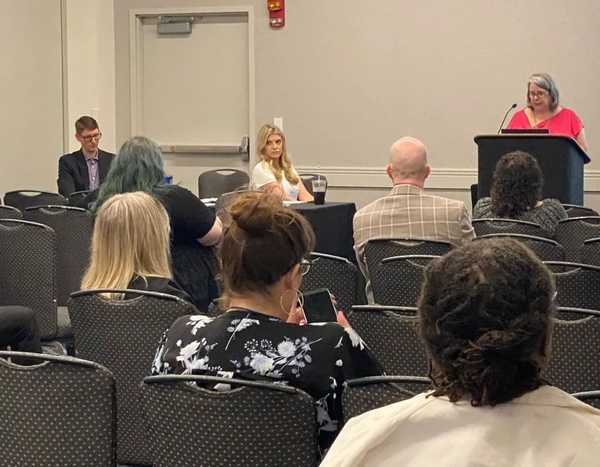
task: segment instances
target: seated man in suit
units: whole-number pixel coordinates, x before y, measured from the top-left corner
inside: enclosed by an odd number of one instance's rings
[[[115,156],[114,154],[100,150],[98,146],[102,135],[95,119],[89,116],[82,116],[75,123],[76,132],[75,137],[81,144],[81,149],[72,153],[63,155],[59,160],[58,179],[58,192],[67,198],[72,192],[86,190],[93,191],[97,189],[104,180],[109,170],[111,163]]]
[[[457,245],[470,240],[475,236],[470,217],[463,202],[426,194],[424,190],[424,184],[432,169],[427,163],[426,146],[420,141],[411,137],[402,137],[390,147],[390,163],[386,166],[386,171],[393,184],[393,188],[389,194],[369,204],[356,212],[353,223],[355,248],[359,265],[362,271],[366,271],[364,257],[365,244],[370,240],[385,239],[417,239],[447,241]]]

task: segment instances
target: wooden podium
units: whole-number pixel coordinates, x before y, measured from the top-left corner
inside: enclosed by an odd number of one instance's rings
[[[478,198],[489,196],[492,177],[497,161],[506,153],[518,150],[524,151],[535,157],[541,168],[544,179],[543,198],[555,198],[566,204],[583,205],[583,166],[590,161],[589,157],[574,139],[567,136],[542,134],[512,134],[508,135],[478,135],[474,139],[478,147]]]

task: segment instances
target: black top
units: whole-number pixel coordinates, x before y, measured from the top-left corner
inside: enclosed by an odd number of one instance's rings
[[[215,213],[190,191],[177,185],[159,186],[153,193],[166,209],[170,219],[172,240],[171,245],[172,264],[174,279],[190,297],[193,304],[202,312],[206,312],[211,301],[218,297],[218,289],[215,279],[217,268],[217,262],[212,247],[205,247],[199,243],[198,239],[204,236],[211,230],[216,218]]]
[[[89,190],[89,176],[88,167],[82,150],[81,149],[72,153],[61,156],[59,160],[58,169],[58,179],[57,181],[59,193],[66,197],[76,191],[80,191]],[[115,157],[115,154],[98,149],[98,168],[99,184],[102,184],[108,173],[111,164]]]
[[[172,295],[191,303],[191,299],[188,294],[179,287],[177,283],[167,278],[154,276],[148,276],[144,277],[136,276],[129,284],[127,288],[132,289],[147,291],[164,293]],[[136,294],[126,294],[124,298],[127,299],[134,298]]]
[[[199,315],[188,315],[177,319],[163,337],[157,351],[152,370],[152,374],[204,374],[260,380],[276,381],[302,389],[315,399],[319,429],[319,443],[323,449],[327,448],[332,442],[343,423],[342,402],[341,398],[344,382],[348,379],[384,374],[382,368],[356,332],[350,328],[344,328],[336,323],[321,323],[302,326],[285,322],[277,318],[250,310],[236,308],[228,311],[216,318]]]

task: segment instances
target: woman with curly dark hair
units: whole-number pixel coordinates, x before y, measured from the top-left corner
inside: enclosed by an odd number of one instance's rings
[[[364,414],[347,422],[321,466],[505,466],[597,466],[600,455],[600,411],[577,400],[560,389],[550,386],[539,375],[549,359],[555,291],[552,278],[546,267],[521,243],[508,239],[490,239],[465,245],[432,262],[426,271],[419,307],[420,334],[430,358],[433,391]]]
[[[473,210],[473,218],[505,218],[523,220],[537,223],[548,232],[553,233],[559,221],[568,217],[566,211],[558,199],[542,199],[543,177],[538,161],[529,154],[520,150],[505,154],[498,162],[493,175],[490,193],[491,197],[482,198],[476,204]]]

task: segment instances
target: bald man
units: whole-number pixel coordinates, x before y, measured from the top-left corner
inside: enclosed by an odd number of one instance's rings
[[[457,245],[471,240],[475,237],[469,214],[463,202],[426,194],[424,190],[424,183],[432,171],[427,162],[427,151],[425,145],[416,138],[404,137],[394,143],[390,149],[390,161],[385,170],[394,184],[390,193],[357,211],[354,218],[354,241],[357,258],[362,271],[366,271],[364,260],[364,246],[369,240],[384,239],[417,239],[447,241]]]

